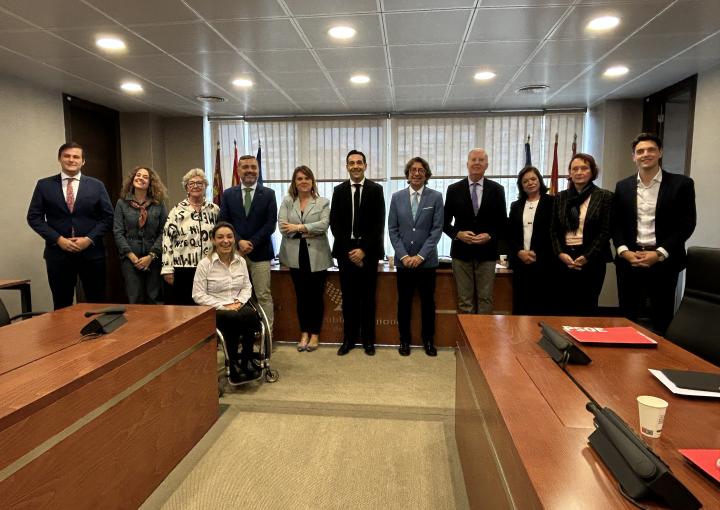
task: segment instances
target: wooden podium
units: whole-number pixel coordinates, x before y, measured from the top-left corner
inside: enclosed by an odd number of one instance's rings
[[[82,314],[108,305],[81,304],[0,328],[0,508],[91,508],[137,508],[207,431],[218,418],[215,324],[215,311],[208,307],[128,305],[126,315],[128,322],[112,333],[92,339],[81,339],[80,328],[91,320]]]

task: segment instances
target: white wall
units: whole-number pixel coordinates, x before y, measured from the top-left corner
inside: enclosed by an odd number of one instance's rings
[[[6,218],[0,223],[0,237],[4,245],[0,252],[0,279],[32,279],[31,286],[34,310],[51,310],[52,306],[43,256],[44,242],[27,224],[26,217],[29,202],[38,179],[59,172],[57,149],[65,140],[64,116],[61,93],[9,78],[0,76],[0,109],[3,119],[0,123],[0,137],[5,151],[2,174],[5,178],[2,209]],[[0,291],[0,295],[12,315],[20,312],[19,295],[18,291]]]
[[[713,247],[720,247],[720,227],[718,226],[720,217],[720,204],[717,191],[720,190],[720,158],[718,158],[718,149],[720,145],[720,66],[698,76],[694,123],[690,176],[695,180],[696,202],[698,214],[698,220],[695,232],[688,242],[688,246],[695,245]]]

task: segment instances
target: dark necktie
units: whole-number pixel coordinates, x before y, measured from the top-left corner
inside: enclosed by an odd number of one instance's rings
[[[352,234],[357,240],[359,237],[358,232],[359,228],[360,208],[360,192],[361,184],[352,184],[355,189],[353,197],[353,211]]]
[[[474,214],[477,215],[479,209],[478,188],[478,183],[472,183],[471,197]]]

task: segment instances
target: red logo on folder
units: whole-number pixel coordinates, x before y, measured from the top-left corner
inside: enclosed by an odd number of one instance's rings
[[[563,330],[581,343],[613,344],[632,345],[656,345],[657,342],[632,327],[610,327],[606,328],[598,327],[587,327],[563,326]]]

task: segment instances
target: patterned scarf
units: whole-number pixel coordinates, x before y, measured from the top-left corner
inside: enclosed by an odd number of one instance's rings
[[[581,192],[578,192],[574,185],[571,185],[568,191],[568,200],[565,213],[567,226],[569,232],[575,232],[579,227],[580,207],[597,187],[594,183],[590,182]]]
[[[134,208],[139,209],[140,213],[138,221],[138,227],[143,228],[147,220],[147,207],[152,203],[146,199],[143,203],[139,203],[133,198],[128,199],[129,204]]]

